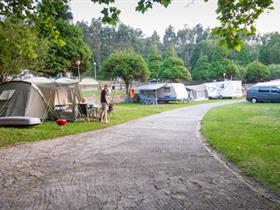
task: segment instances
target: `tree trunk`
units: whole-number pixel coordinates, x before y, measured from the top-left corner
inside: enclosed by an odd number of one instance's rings
[[[125,81],[126,94],[129,95],[129,91],[130,81]]]

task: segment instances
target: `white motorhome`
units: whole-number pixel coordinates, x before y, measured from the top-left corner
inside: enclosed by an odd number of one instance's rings
[[[230,80],[226,80],[224,81],[208,83],[205,83],[205,84],[207,88],[209,98],[230,98],[241,97],[242,95],[242,81],[235,80],[237,81]]]
[[[184,85],[185,84],[179,83],[163,83],[159,84],[149,84],[138,87],[136,90],[139,94],[140,99],[144,100],[145,101],[155,101],[155,103],[160,102],[179,101],[183,101],[188,99],[188,94]]]

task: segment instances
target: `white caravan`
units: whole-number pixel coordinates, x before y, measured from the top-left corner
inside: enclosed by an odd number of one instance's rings
[[[208,83],[205,83],[205,84],[207,88],[209,98],[230,98],[241,97],[242,95],[242,81],[238,81],[226,80],[224,81]]]
[[[164,102],[175,101],[183,101],[188,99],[188,94],[185,87],[182,83],[162,83],[160,84],[149,84],[141,86],[137,88],[137,92],[139,92],[139,97],[145,101],[146,100],[155,100],[156,102],[160,101]]]

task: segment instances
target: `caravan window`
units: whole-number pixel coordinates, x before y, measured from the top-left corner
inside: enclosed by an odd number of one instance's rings
[[[171,88],[169,87],[164,87],[164,93],[170,93],[171,92]]]
[[[14,95],[15,91],[14,89],[10,90],[4,90],[0,95],[0,100],[6,101],[7,100],[8,100]]]

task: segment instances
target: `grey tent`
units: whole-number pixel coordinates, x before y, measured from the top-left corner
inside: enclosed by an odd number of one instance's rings
[[[48,106],[46,102],[42,93],[37,86],[29,82],[23,81],[10,81],[12,82],[7,82],[0,85],[0,117],[17,116],[29,117],[33,117],[43,119],[47,118],[47,108]]]

